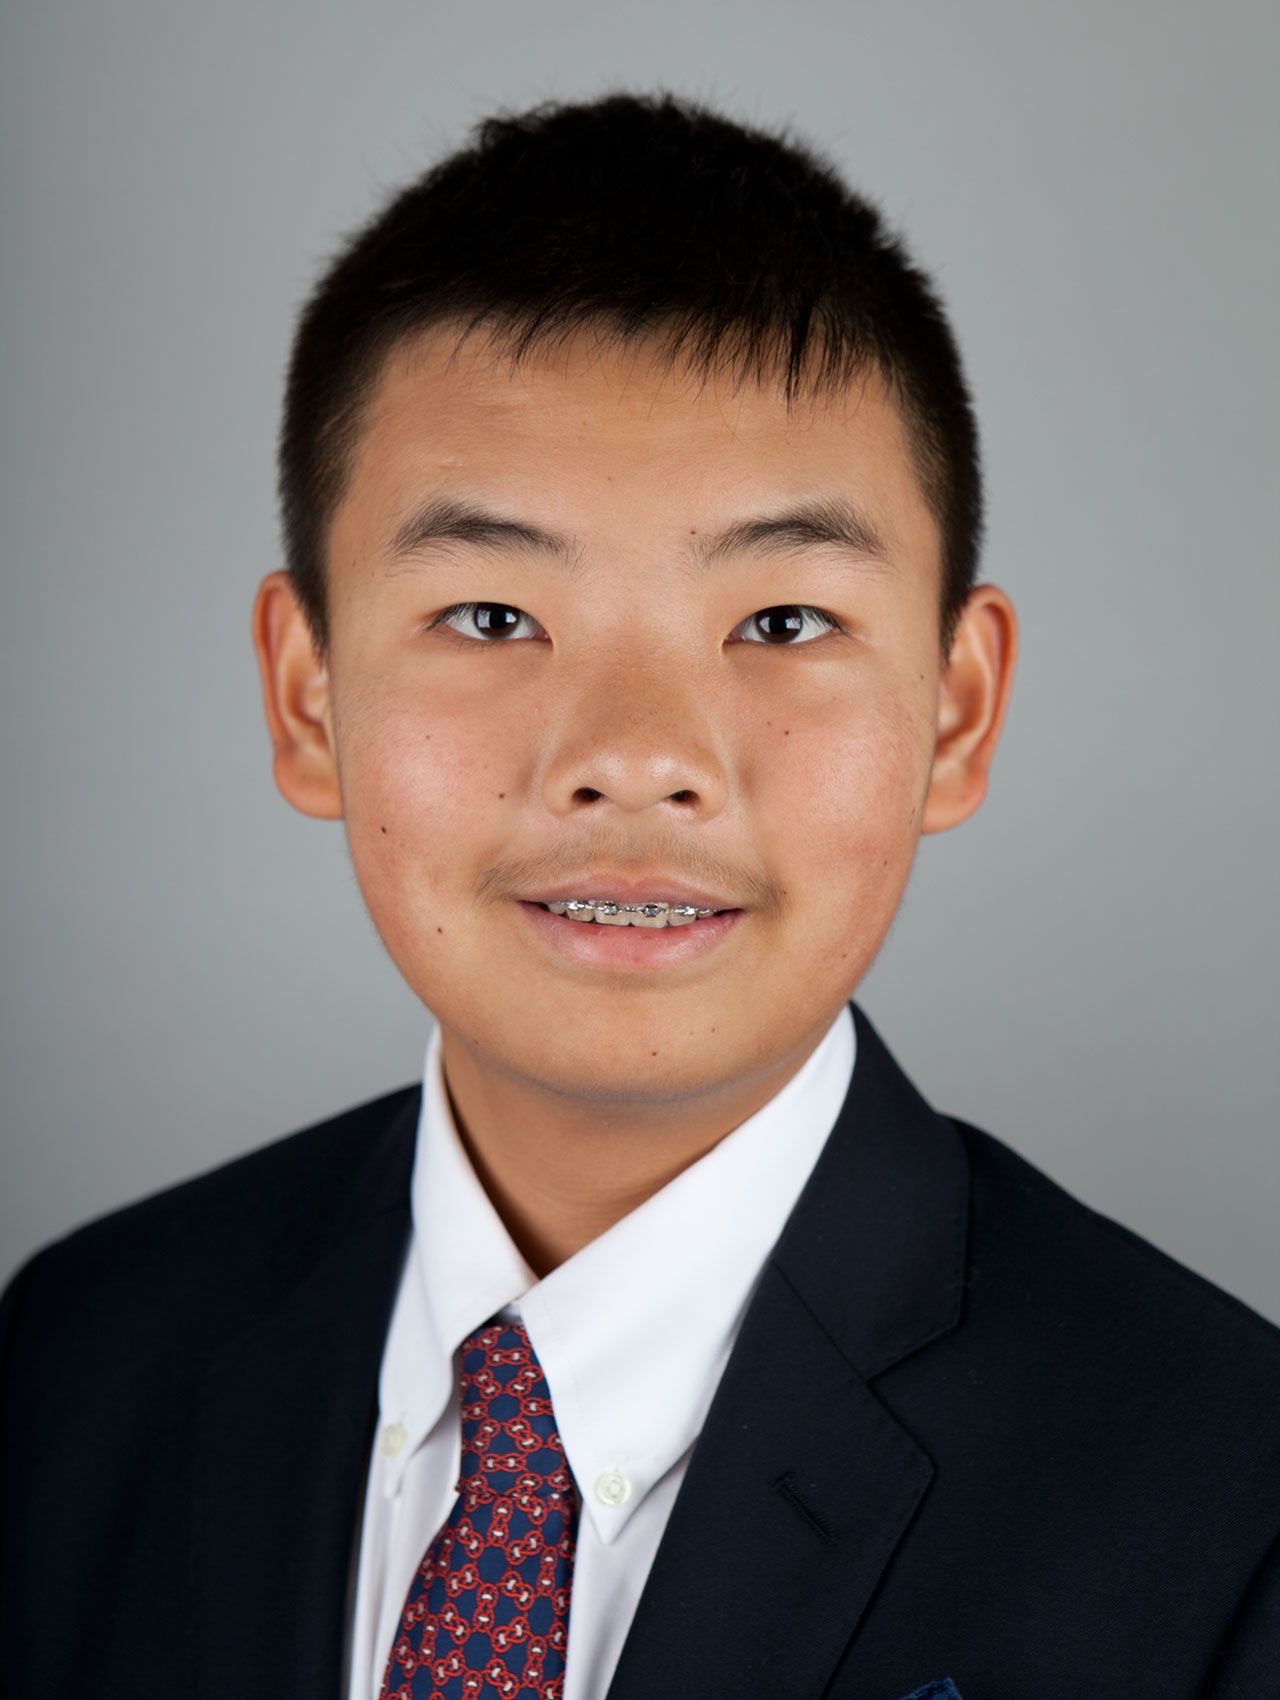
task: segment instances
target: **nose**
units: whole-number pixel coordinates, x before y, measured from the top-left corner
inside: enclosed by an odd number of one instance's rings
[[[542,775],[542,795],[547,808],[559,817],[588,810],[632,815],[656,808],[668,818],[711,819],[725,807],[728,794],[726,762],[715,732],[713,706],[685,685],[675,682],[669,669],[630,670],[616,667],[603,670],[564,707],[546,752]]]

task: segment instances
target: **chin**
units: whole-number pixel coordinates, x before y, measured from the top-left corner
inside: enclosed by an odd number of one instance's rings
[[[653,1104],[694,1097],[740,1080],[750,1062],[735,1046],[720,1044],[719,1035],[706,1042],[704,1026],[692,1035],[686,1022],[668,1036],[666,1024],[609,1020],[603,1011],[599,1020],[574,1026],[572,1040],[547,1044],[547,1029],[503,1032],[494,1020],[479,1048],[504,1072],[522,1077],[547,1092],[586,1102]],[[743,1036],[749,1047],[751,1035]]]

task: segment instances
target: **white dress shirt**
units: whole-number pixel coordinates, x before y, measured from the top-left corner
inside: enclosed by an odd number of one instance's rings
[[[563,1700],[603,1700],[692,1450],[764,1264],[833,1127],[850,1085],[855,1057],[855,1028],[847,1003],[801,1068],[770,1101],[653,1196],[540,1280],[530,1271],[483,1189],[459,1138],[444,1083],[438,1027],[427,1043],[411,1192],[412,1240],[384,1349],[379,1386],[379,1418],[368,1477],[350,1639],[349,1700],[377,1700],[407,1592],[427,1548],[454,1506],[461,1459],[461,1431],[454,1354],[466,1337],[496,1315],[521,1318],[546,1376],[562,1441],[582,1502],[572,1582]]]

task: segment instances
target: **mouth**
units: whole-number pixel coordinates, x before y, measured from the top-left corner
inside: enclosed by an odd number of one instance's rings
[[[623,902],[611,899],[571,899],[551,900],[539,905],[549,912],[580,923],[616,926],[633,926],[655,930],[689,925],[729,910],[689,903],[670,903],[665,901]]]
[[[746,914],[742,909],[659,901],[625,903],[612,899],[517,900],[516,908],[528,918],[536,938],[558,955],[578,964],[619,969],[654,970],[672,968],[704,958],[722,944]]]

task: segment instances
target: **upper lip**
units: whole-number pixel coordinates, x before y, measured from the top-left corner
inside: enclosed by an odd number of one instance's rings
[[[725,909],[738,907],[732,899],[660,874],[638,878],[627,878],[601,870],[565,878],[562,882],[524,895],[523,901],[542,903],[571,900],[609,900],[635,905],[651,902],[687,905],[700,908]]]

